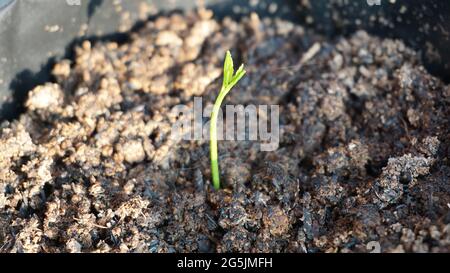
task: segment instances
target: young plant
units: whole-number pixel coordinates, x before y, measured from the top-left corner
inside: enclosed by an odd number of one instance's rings
[[[210,124],[210,147],[211,167],[211,171],[212,175],[213,185],[216,190],[220,189],[220,177],[218,161],[217,130],[217,120],[220,109],[224,99],[231,90],[246,73],[243,63],[234,74],[234,68],[233,61],[231,55],[229,51],[227,51],[225,58],[224,64],[223,81],[221,89],[214,105],[211,117]]]

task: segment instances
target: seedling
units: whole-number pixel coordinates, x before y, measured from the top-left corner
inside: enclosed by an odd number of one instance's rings
[[[224,65],[223,80],[222,86],[213,108],[211,116],[210,125],[210,147],[211,167],[211,171],[212,175],[213,185],[216,190],[220,189],[220,177],[218,159],[217,130],[217,121],[219,112],[224,99],[231,90],[242,78],[246,74],[243,63],[234,74],[234,68],[233,61],[231,55],[228,50],[225,57]]]

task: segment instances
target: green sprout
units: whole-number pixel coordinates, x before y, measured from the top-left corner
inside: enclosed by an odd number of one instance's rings
[[[231,90],[240,80],[246,73],[243,63],[234,74],[234,68],[233,61],[231,55],[229,51],[227,51],[224,63],[223,83],[220,91],[213,108],[211,117],[210,126],[210,147],[211,167],[211,171],[212,175],[213,185],[216,190],[220,189],[220,178],[218,160],[217,130],[217,120],[220,109],[223,101],[226,96]]]

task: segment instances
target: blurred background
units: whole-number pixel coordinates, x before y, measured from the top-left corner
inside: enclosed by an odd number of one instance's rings
[[[201,1],[189,0],[117,0],[113,1],[91,0],[0,0],[0,119],[14,119],[23,110],[22,105],[28,91],[37,85],[52,80],[49,72],[56,61],[62,58],[70,58],[74,46],[84,40],[114,40],[120,42],[126,41],[128,32],[140,27],[140,22],[150,19],[156,15],[174,10],[187,10],[202,5],[212,9],[218,18],[229,16],[236,18],[255,12],[262,16],[276,16],[306,25],[332,38],[337,35],[348,35],[360,28],[378,36],[402,39],[411,47],[419,51],[428,70],[445,81],[450,82],[450,2],[443,0],[357,0],[353,1],[341,0],[205,0]]]

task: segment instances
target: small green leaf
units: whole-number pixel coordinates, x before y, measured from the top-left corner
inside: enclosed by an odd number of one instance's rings
[[[230,84],[229,82],[229,87],[232,88],[239,82],[246,73],[246,71],[244,69],[244,65],[242,64],[239,68],[236,73],[232,78]]]
[[[243,72],[245,72],[244,69],[244,64],[241,64],[241,65],[238,70],[237,70],[235,75],[237,75]]]
[[[224,63],[224,71],[223,82],[223,86],[227,86],[230,82],[232,79],[234,71],[234,67],[232,57],[230,51],[227,51]]]

